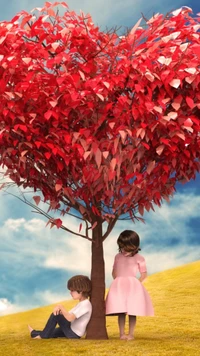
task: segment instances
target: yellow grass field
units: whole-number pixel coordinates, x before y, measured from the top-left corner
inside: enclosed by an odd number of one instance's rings
[[[118,336],[117,317],[107,317],[107,327],[110,340],[100,341],[58,339],[40,340],[34,340],[30,338],[27,327],[29,323],[34,327],[38,329],[43,327],[45,322],[52,311],[52,306],[44,307],[21,313],[0,317],[0,356],[70,356],[74,355],[97,356],[95,355],[107,356],[111,355],[120,356],[132,355],[137,356],[195,356],[200,355],[200,260],[174,269],[152,275],[146,280],[145,285],[152,298],[155,309],[155,317],[142,317],[138,318],[135,335],[135,340],[129,341],[119,340]],[[75,303],[74,301],[68,301],[64,303],[67,308],[71,308]]]

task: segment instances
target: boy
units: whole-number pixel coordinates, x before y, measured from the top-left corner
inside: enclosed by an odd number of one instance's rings
[[[91,280],[86,276],[81,275],[77,275],[68,280],[67,287],[70,291],[71,296],[74,300],[78,300],[78,304],[68,312],[61,303],[55,307],[46,324],[46,325],[42,331],[35,330],[30,326],[28,326],[30,333],[31,337],[35,339],[44,339],[61,337],[65,337],[69,339],[79,339],[85,334],[87,325],[91,317],[92,311],[92,306],[88,298],[91,293]]]

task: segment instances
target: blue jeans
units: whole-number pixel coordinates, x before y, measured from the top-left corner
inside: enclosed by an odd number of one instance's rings
[[[46,324],[46,325],[42,331],[33,330],[31,333],[31,337],[34,338],[39,335],[42,339],[65,337],[69,339],[79,339],[80,337],[72,331],[71,327],[71,323],[61,314],[57,315],[55,315],[52,313],[49,318]],[[58,323],[59,327],[56,327]]]

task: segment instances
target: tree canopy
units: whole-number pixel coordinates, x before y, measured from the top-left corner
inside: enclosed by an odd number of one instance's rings
[[[68,10],[66,3],[60,3],[67,9],[62,17],[54,11],[55,4],[46,3],[45,7],[36,9],[30,14],[24,11],[18,14],[9,22],[0,22],[0,96],[1,102],[0,123],[1,127],[0,142],[0,163],[8,168],[6,173],[16,184],[41,190],[45,201],[49,201],[53,209],[59,207],[59,203],[63,203],[69,208],[76,208],[88,221],[93,221],[95,215],[108,222],[116,216],[127,214],[134,219],[136,210],[142,213],[153,208],[152,202],[158,205],[173,193],[176,181],[189,180],[194,177],[199,168],[199,118],[200,108],[199,73],[200,55],[199,32],[199,17],[191,17],[191,9],[184,7],[166,16],[158,14],[146,22],[146,26],[139,27],[141,19],[125,36],[119,36],[116,31],[101,32],[93,23],[90,15],[78,14]]]

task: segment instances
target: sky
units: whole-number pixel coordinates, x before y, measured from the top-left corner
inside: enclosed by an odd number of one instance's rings
[[[37,214],[32,212],[30,208],[12,196],[0,192],[0,316],[58,302],[69,298],[69,294],[66,288],[66,281],[75,274],[85,274],[89,276],[91,265],[90,242],[55,228],[50,230],[46,225],[46,220]],[[176,193],[170,203],[164,203],[161,208],[155,208],[155,212],[145,214],[145,224],[119,221],[114,229],[104,244],[104,251],[106,275],[106,287],[110,285],[113,260],[117,250],[116,240],[122,230],[129,229],[137,231],[141,240],[141,254],[145,257],[149,275],[195,261],[200,259],[200,241],[199,237],[200,217],[200,174],[195,180],[184,185],[178,184]],[[157,0],[69,0],[68,4],[71,10],[80,11],[91,14],[94,22],[103,29],[115,26],[130,27],[136,23],[143,13],[147,18],[158,12],[165,14],[182,6],[191,7],[195,13],[200,12],[199,0],[186,1],[178,0],[163,1]],[[44,3],[42,0],[9,0],[9,6],[5,6],[5,0],[0,0],[0,21],[9,20],[18,12],[22,10],[29,11],[35,7],[42,7]],[[64,222],[69,229],[78,230],[79,222],[75,219],[65,217]]]

